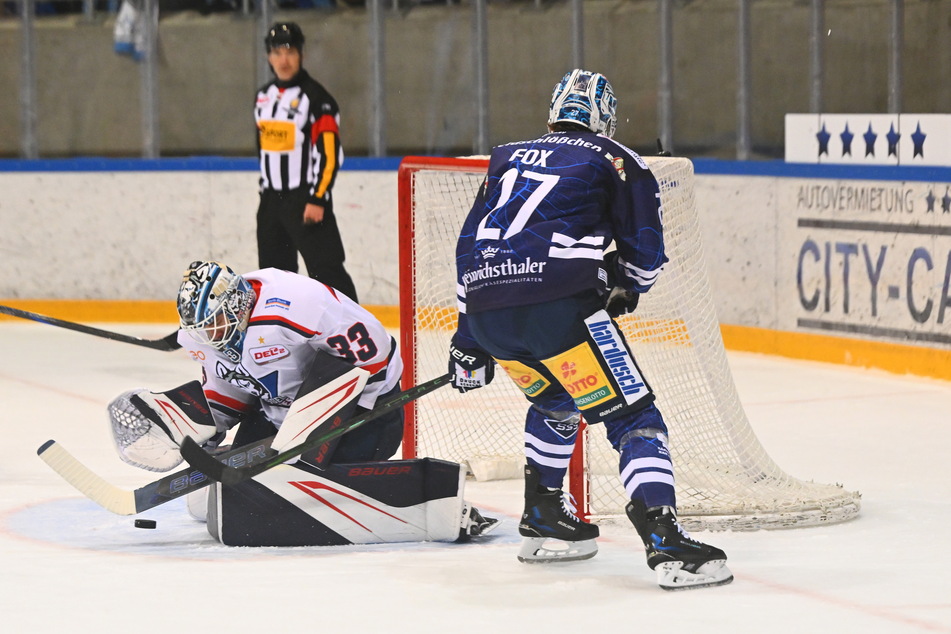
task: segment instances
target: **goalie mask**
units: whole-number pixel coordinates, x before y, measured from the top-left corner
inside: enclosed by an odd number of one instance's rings
[[[612,86],[603,75],[579,69],[575,69],[566,74],[554,89],[551,101],[548,123],[573,123],[593,132],[613,137],[616,126],[616,100]]]
[[[181,328],[198,342],[222,351],[233,362],[239,362],[250,313],[256,297],[249,283],[225,265],[215,262],[196,261],[192,263],[184,273],[179,292],[177,304]]]

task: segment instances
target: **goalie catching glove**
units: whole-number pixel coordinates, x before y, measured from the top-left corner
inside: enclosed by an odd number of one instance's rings
[[[183,462],[178,447],[185,436],[192,436],[198,443],[214,446],[224,438],[225,434],[217,429],[199,382],[193,381],[166,392],[151,392],[145,389],[138,389],[123,393],[114,399],[107,408],[113,438],[118,454],[124,462],[149,471],[166,472]]]
[[[450,355],[448,371],[451,385],[461,393],[488,385],[494,379],[494,359],[486,353],[477,349],[458,347],[452,342],[449,349]]]

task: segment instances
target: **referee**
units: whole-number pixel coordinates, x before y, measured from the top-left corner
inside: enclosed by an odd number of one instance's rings
[[[276,78],[258,91],[254,111],[257,128],[260,171],[260,202],[257,214],[257,238],[260,268],[272,267],[297,272],[299,251],[309,275],[358,301],[357,294],[351,278],[344,266],[345,252],[333,211],[332,190],[343,156],[339,135],[339,110],[336,101],[322,85],[312,78],[302,66],[303,32],[295,22],[284,22],[273,25],[265,39],[268,62]]]

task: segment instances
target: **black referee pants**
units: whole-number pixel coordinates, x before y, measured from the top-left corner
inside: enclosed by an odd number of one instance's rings
[[[298,251],[304,261],[308,275],[345,294],[353,300],[358,301],[353,281],[344,266],[345,252],[332,207],[332,200],[326,205],[323,222],[316,224],[303,224],[303,213],[308,196],[307,187],[285,192],[264,190],[261,194],[257,217],[257,242],[260,268],[273,267],[298,273]]]

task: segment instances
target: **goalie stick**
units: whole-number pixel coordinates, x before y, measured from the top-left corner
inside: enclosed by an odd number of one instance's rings
[[[135,515],[210,485],[215,481],[199,469],[189,466],[133,490],[128,490],[112,484],[88,468],[54,440],[49,440],[36,450],[39,457],[64,479],[87,497],[105,509],[119,515]],[[213,463],[211,471],[224,464],[233,469],[257,465],[270,457],[268,469],[293,457],[289,455],[275,464],[274,460],[283,456],[269,449],[274,436],[213,456],[209,455],[196,445],[199,451]],[[393,397],[374,409],[349,420],[337,430],[342,429],[341,435],[387,412],[415,400],[448,382],[448,374],[409,389]],[[320,445],[330,439],[326,437],[294,447],[295,454]]]
[[[3,305],[0,305],[0,313],[80,332],[112,340],[164,351],[172,351],[182,348],[177,341],[178,330],[160,339],[152,340],[139,338],[63,320],[48,316]]]
[[[398,394],[372,410],[343,422],[336,416],[321,425],[302,443],[280,453],[270,449],[267,456],[244,466],[232,464],[222,456],[215,456],[206,452],[190,437],[186,437],[182,442],[180,450],[182,457],[193,467],[210,478],[228,485],[238,484],[300,455],[309,450],[315,449],[361,426],[382,415],[399,408],[448,383],[450,379],[449,373],[416,386]]]

